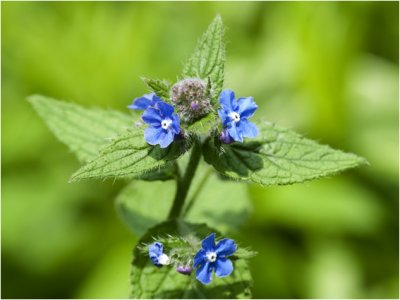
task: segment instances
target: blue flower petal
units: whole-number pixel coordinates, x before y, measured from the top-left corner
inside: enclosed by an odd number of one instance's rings
[[[233,270],[233,266],[232,261],[226,258],[218,258],[216,262],[215,263],[215,273],[217,277],[223,277],[227,276],[231,274]]]
[[[174,108],[173,106],[161,101],[159,102],[157,102],[155,106],[157,108],[160,110],[161,116],[168,117],[169,117],[173,114],[174,110]]]
[[[158,110],[154,108],[150,107],[144,111],[144,112],[142,116],[143,121],[153,126],[158,126],[161,124],[162,120],[162,119]]]
[[[206,263],[200,266],[196,271],[196,278],[201,282],[204,284],[208,284],[211,282],[212,278],[212,265],[209,263],[211,262],[206,262]]]
[[[238,103],[239,107],[238,112],[241,118],[248,118],[252,116],[258,107],[254,101],[253,97],[248,97],[244,98],[240,98],[238,99]]]
[[[226,111],[222,109],[218,109],[218,113],[221,120],[223,124],[223,126],[227,126],[231,121],[231,119]]]
[[[218,257],[225,256],[229,256],[233,254],[237,249],[237,246],[233,240],[226,238],[219,241],[215,249],[218,256]]]
[[[219,97],[219,102],[223,110],[230,112],[231,111],[236,111],[238,107],[238,104],[236,100],[235,99],[235,95],[233,91],[231,90],[225,90],[223,91],[222,91]]]
[[[128,106],[129,109],[136,110],[144,110],[151,105],[151,100],[147,99],[143,97],[139,98],[136,98],[133,103]]]
[[[174,138],[174,134],[171,130],[167,130],[161,129],[162,132],[161,133],[159,136],[157,144],[159,144],[161,148],[166,148],[173,142]]]
[[[163,133],[163,128],[162,130],[161,126],[155,127],[151,126],[145,129],[147,130],[144,131],[144,135],[146,142],[152,145],[156,145],[159,144],[160,137]]]
[[[156,242],[148,246],[149,250],[149,256],[152,261],[155,265],[160,266],[159,262],[158,264],[158,259],[161,254],[163,254],[163,244],[158,242]]]
[[[180,127],[180,122],[179,118],[177,114],[172,114],[171,118],[172,122],[171,124],[171,128],[174,132],[175,134],[179,134],[181,130]]]
[[[141,97],[137,98],[135,98],[132,104],[128,106],[128,108],[136,110],[144,110],[148,108],[150,106],[154,106],[157,102],[162,101],[155,93],[149,93],[151,94],[146,94]]]
[[[242,137],[240,128],[237,125],[239,124],[237,123],[232,122],[228,128],[227,129],[229,134],[235,142],[236,141],[243,142],[243,137]]]
[[[255,124],[251,122],[246,119],[241,119],[240,123],[241,131],[243,137],[253,138],[257,136],[258,134],[258,129]]]
[[[206,251],[214,251],[215,247],[215,233],[213,233],[208,236],[202,241],[202,248]]]
[[[197,253],[194,258],[194,262],[193,264],[195,268],[200,264],[204,262],[207,258],[206,257],[206,253],[204,249],[200,249]]]

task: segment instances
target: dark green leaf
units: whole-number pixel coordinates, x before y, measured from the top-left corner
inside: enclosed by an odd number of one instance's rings
[[[353,154],[343,152],[338,150],[334,150],[328,146],[319,144],[314,141],[307,139],[292,131],[287,129],[280,128],[270,123],[265,122],[258,125],[260,132],[259,137],[255,139],[249,140],[244,143],[221,144],[217,138],[209,140],[205,145],[203,153],[206,161],[211,164],[220,172],[224,175],[231,178],[253,182],[265,185],[278,185],[298,183],[334,174],[344,170],[366,164],[366,160]]]
[[[174,142],[167,148],[163,149],[158,146],[152,146],[146,143],[143,134],[143,128],[137,128],[128,131],[114,139],[112,143],[103,149],[98,156],[80,169],[71,177],[71,181],[75,181],[88,178],[106,178],[110,177],[114,178],[123,177],[140,177],[145,176],[148,172],[163,168],[174,162],[178,157],[187,151],[190,147],[190,143],[183,140]]]

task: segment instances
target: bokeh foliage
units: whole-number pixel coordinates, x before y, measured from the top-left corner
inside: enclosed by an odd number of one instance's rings
[[[252,95],[259,105],[258,115],[281,126],[293,128],[325,144],[364,156],[372,165],[336,177],[294,186],[262,188],[254,185],[247,187],[253,206],[251,218],[232,236],[260,253],[250,262],[255,281],[253,296],[259,298],[283,297],[342,298],[398,297],[398,33],[398,2],[343,3],[195,2],[182,3],[142,2],[135,3],[81,2],[72,3],[32,2],[2,2],[2,294],[4,298],[126,297],[129,293],[129,268],[132,248],[137,239],[119,220],[114,208],[114,198],[125,182],[83,182],[67,184],[69,176],[80,164],[70,152],[53,137],[25,99],[30,94],[39,93],[85,105],[124,110],[131,100],[147,91],[139,76],[165,78],[173,81],[197,42],[193,39],[202,33],[216,13],[220,13],[227,27],[228,46],[225,87],[233,88],[238,96]]]

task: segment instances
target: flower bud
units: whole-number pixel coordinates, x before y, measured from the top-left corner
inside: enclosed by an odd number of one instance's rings
[[[234,141],[230,135],[229,134],[228,130],[226,129],[225,129],[221,132],[220,137],[220,141],[221,139],[222,143],[226,144],[230,144],[230,143],[234,142]]]
[[[192,268],[189,266],[178,266],[176,269],[176,271],[184,275],[190,275],[192,271]]]
[[[171,100],[176,108],[179,115],[183,123],[191,123],[203,117],[209,113],[211,109],[210,99],[206,92],[207,88],[206,84],[203,80],[195,78],[191,78],[176,82],[171,89]]]

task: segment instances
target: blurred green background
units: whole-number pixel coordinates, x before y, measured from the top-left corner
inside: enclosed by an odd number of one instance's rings
[[[147,91],[139,76],[163,78],[173,81],[201,35],[216,13],[220,13],[227,27],[226,87],[234,89],[239,97],[252,95],[260,106],[258,116],[296,130],[325,144],[366,157],[371,165],[330,178],[293,186],[264,188],[248,186],[254,212],[240,231],[231,234],[244,245],[251,245],[259,254],[251,263],[254,279],[254,298],[398,298],[399,207],[398,202],[398,109],[399,2],[323,2],[319,3],[229,2],[178,3],[156,2],[59,2],[2,2],[2,262],[1,286],[3,298],[87,298],[126,297],[129,293],[129,279],[131,251],[137,239],[117,217],[113,201],[122,183],[87,181],[68,185],[67,179],[79,166],[73,154],[57,141],[25,100],[27,95],[37,93],[86,105],[125,110],[132,99]]]

